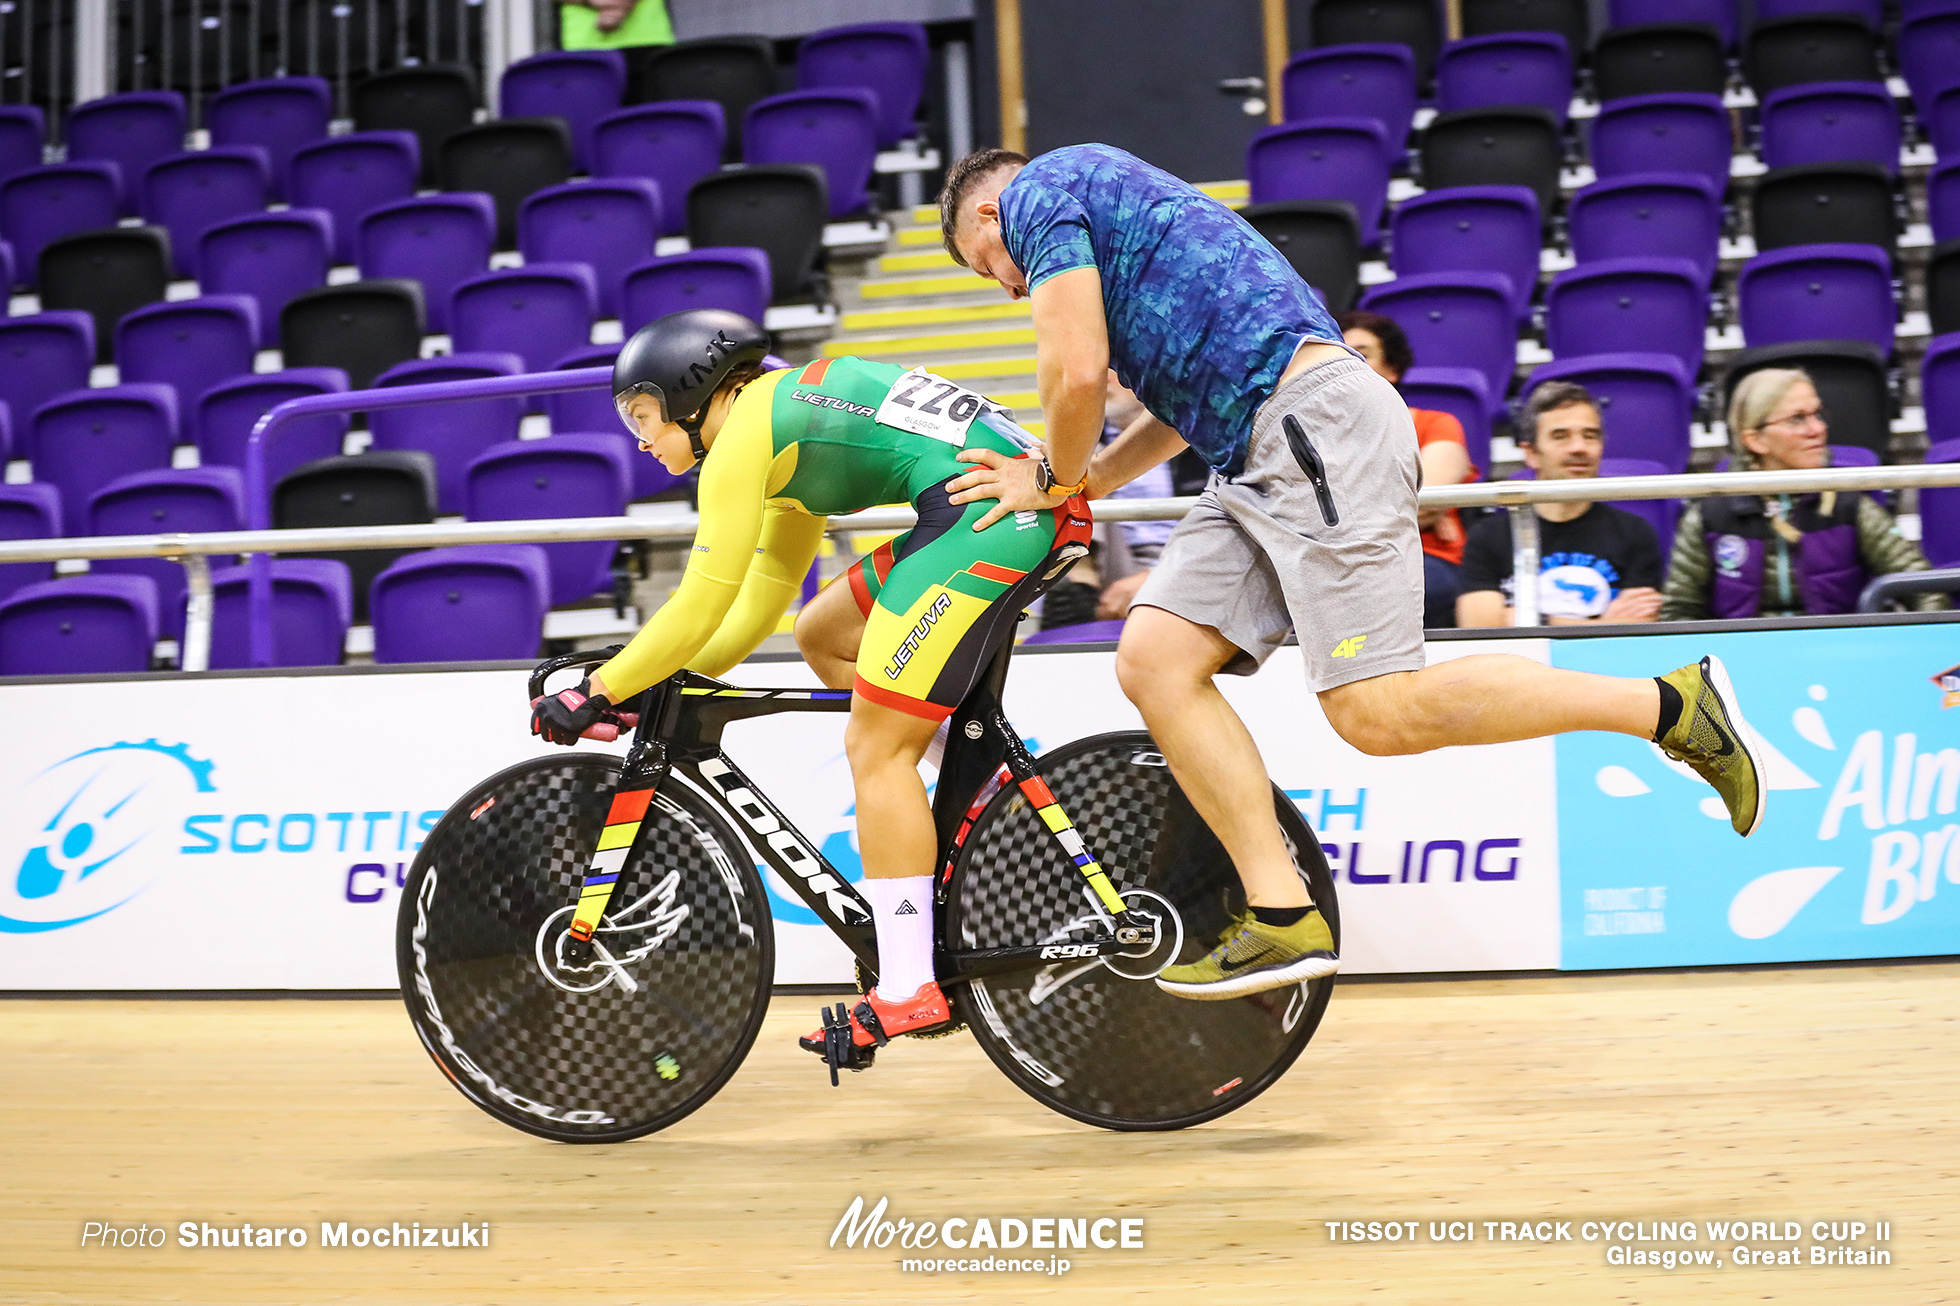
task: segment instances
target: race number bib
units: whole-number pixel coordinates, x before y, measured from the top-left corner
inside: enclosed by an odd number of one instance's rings
[[[880,424],[964,447],[970,425],[980,413],[993,407],[981,396],[920,369],[913,369],[902,376],[894,385],[876,412],[875,420]]]

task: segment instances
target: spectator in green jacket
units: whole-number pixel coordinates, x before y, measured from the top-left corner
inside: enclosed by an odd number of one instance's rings
[[[560,46],[566,50],[606,49],[673,44],[675,39],[665,0],[560,0]]]
[[[1891,514],[1861,491],[1823,494],[1713,497],[1689,501],[1678,523],[1660,611],[1660,621],[1834,614],[1853,611],[1864,584],[1878,575],[1927,569],[1928,563],[1918,546],[1900,535]],[[1750,374],[1736,387],[1727,418],[1733,442],[1732,470],[1818,469],[1829,465],[1828,416],[1809,375],[1797,369],[1764,369]],[[1943,594],[1919,594],[1906,601],[1915,612],[1947,608]]]

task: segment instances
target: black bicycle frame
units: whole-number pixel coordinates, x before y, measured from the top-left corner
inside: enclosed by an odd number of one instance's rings
[[[849,712],[853,695],[850,690],[746,689],[685,670],[644,692],[638,700],[639,718],[620,780],[620,790],[658,789],[670,773],[679,773],[741,829],[756,853],[854,954],[869,982],[877,973],[876,937],[871,910],[859,893],[723,751],[720,737],[729,723],[784,712]],[[950,862],[969,828],[974,797],[1005,765],[1017,783],[1039,776],[1033,759],[1005,717],[999,700],[1013,646],[1005,643],[979,682],[953,714],[933,807],[939,857],[935,877],[938,895],[943,899]],[[942,983],[1050,964],[1057,959],[1057,945],[1037,945],[944,953]],[[1120,910],[1111,912],[1118,929],[1068,946],[1068,959],[1086,959],[1154,943],[1154,925]],[[609,650],[566,656],[541,665],[531,678],[530,697],[540,697],[546,677],[562,668],[597,665],[611,657]],[[1103,874],[1091,856],[1084,872],[1092,889]]]

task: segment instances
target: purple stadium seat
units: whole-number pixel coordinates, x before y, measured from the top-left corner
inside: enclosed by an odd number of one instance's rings
[[[352,611],[350,574],[346,564],[329,558],[276,558],[272,564],[273,667],[336,665],[341,662]],[[250,667],[249,567],[235,566],[212,571],[214,610],[209,665],[212,670]]]
[[[293,76],[235,83],[212,95],[206,110],[206,122],[213,146],[252,145],[265,149],[271,171],[272,194],[284,199],[291,157],[300,149],[328,138],[333,96],[326,79],[310,76]]]
[[[1893,347],[1896,325],[1891,263],[1883,250],[1873,246],[1841,244],[1795,245],[1756,255],[1744,265],[1737,280],[1740,319],[1746,343],[1751,348],[1814,338],[1826,323],[1834,339],[1867,340],[1889,354]]]
[[[61,578],[23,587],[0,604],[0,675],[67,675],[140,672],[149,670],[158,633],[158,598],[153,581],[143,576],[93,574]]]
[[[685,196],[695,181],[718,170],[725,146],[726,126],[721,105],[713,100],[684,100],[641,105],[607,115],[593,129],[592,173],[596,177],[640,176],[656,182],[662,198],[662,236],[679,234],[685,221]]]
[[[875,158],[879,105],[876,94],[861,88],[840,88],[827,90],[799,91],[764,98],[748,108],[743,124],[744,160],[750,164],[804,163],[820,167],[826,176],[832,220],[863,213],[870,205],[869,187]]]
[[[11,288],[16,284],[15,277],[16,264],[12,245],[4,240],[0,240],[0,293],[11,294]]]
[[[94,493],[112,480],[131,472],[168,468],[178,426],[175,390],[156,384],[131,384],[68,392],[52,399],[34,413],[29,429],[28,452],[36,479],[55,485],[61,495],[64,523],[86,523],[88,504]]]
[[[176,392],[178,412],[185,418],[184,441],[195,442],[196,435],[191,418],[197,398],[216,384],[252,372],[259,333],[256,301],[242,295],[212,295],[199,298],[159,303],[137,309],[120,320],[115,329],[115,355],[122,383],[151,382],[169,386]]]
[[[453,348],[459,352],[513,352],[523,358],[526,370],[541,371],[573,349],[589,343],[596,312],[596,283],[591,269],[582,263],[541,263],[515,269],[494,271],[461,283],[453,293],[450,322]]]
[[[64,134],[68,160],[108,160],[120,167],[122,212],[134,213],[138,183],[146,168],[158,159],[184,150],[186,142],[186,109],[183,97],[175,91],[153,90],[115,94],[77,104],[69,113]]]
[[[1921,547],[1933,567],[1949,567],[1960,565],[1960,487],[1924,488],[1919,491],[1919,507],[1921,522]],[[1960,438],[1942,440],[1930,445],[1923,459],[1927,464],[1960,462]]]
[[[1465,271],[1500,273],[1510,280],[1512,308],[1520,321],[1526,319],[1539,276],[1541,223],[1535,192],[1522,186],[1475,186],[1431,190],[1398,206],[1391,220],[1390,265],[1398,277]]]
[[[617,50],[551,51],[523,59],[507,67],[500,81],[499,116],[509,118],[556,116],[564,119],[570,131],[573,169],[582,173],[590,168],[592,129],[601,118],[619,108],[625,91],[627,73],[624,56]]]
[[[165,228],[169,232],[175,273],[182,278],[193,274],[197,241],[204,231],[218,222],[264,210],[270,191],[270,170],[266,150],[256,146],[232,146],[170,155],[156,162],[143,174],[139,186],[139,210],[145,222]]]
[[[407,555],[388,567],[373,581],[370,606],[375,636],[374,660],[378,663],[527,659],[536,657],[550,590],[550,567],[543,549],[532,544],[445,548]]]
[[[915,134],[915,118],[931,61],[927,34],[922,24],[907,22],[876,22],[828,28],[808,34],[797,47],[796,64],[798,89],[865,88],[876,94],[878,108],[876,145],[883,150]]]
[[[1376,43],[1321,47],[1293,55],[1286,66],[1282,81],[1286,122],[1329,116],[1369,118],[1381,123],[1390,166],[1401,162],[1417,102],[1417,80],[1414,54],[1406,45]]]
[[[1883,17],[1881,0],[1755,0],[1754,11],[1758,21],[1821,13],[1850,13],[1862,19],[1867,26],[1875,30],[1880,26]]]
[[[565,184],[536,192],[524,201],[518,217],[518,247],[527,265],[549,262],[581,262],[591,267],[595,275],[600,318],[619,318],[622,286],[628,270],[653,257],[663,227],[662,200],[657,184],[647,178],[624,177]]]
[[[1020,642],[1028,645],[1051,644],[1071,644],[1115,641],[1119,639],[1125,622],[1120,620],[1084,622],[1046,629],[1029,636]]]
[[[488,270],[496,232],[496,216],[492,197],[477,191],[431,195],[403,200],[370,209],[360,219],[355,245],[359,269],[364,278],[409,278],[422,283],[428,330],[436,335],[449,332],[448,303],[457,285]]]
[[[1938,92],[1931,104],[1919,106],[1919,120],[1939,159],[1950,165],[1960,153],[1960,86],[1950,86]]]
[[[44,162],[44,147],[46,140],[45,116],[39,106],[23,104],[0,104],[0,183],[26,169],[39,166]]]
[[[1947,2],[1905,14],[1897,37],[1898,63],[1915,103],[1923,108],[1933,103],[1941,92],[1960,83],[1960,3]]]
[[[437,472],[437,511],[446,515],[464,510],[464,486],[471,461],[489,447],[516,440],[526,404],[522,397],[508,397],[373,411],[370,417],[374,450],[421,450],[433,456]],[[376,388],[509,376],[526,371],[523,359],[511,352],[461,352],[444,357],[411,361],[390,368],[375,379]]]
[[[1741,26],[1737,0],[1609,0],[1609,26],[1614,28],[1651,23],[1704,23],[1716,27],[1725,49],[1734,50]]]
[[[143,471],[115,479],[91,496],[88,520],[91,536],[110,536],[240,531],[245,522],[242,472],[230,467]],[[164,559],[109,559],[92,561],[90,574],[141,575],[154,581],[159,599],[159,634],[174,639],[182,637],[187,579],[182,563]]]
[[[62,538],[59,492],[51,485],[31,482],[20,484],[0,484],[0,540],[11,541],[34,539]],[[0,601],[25,585],[39,583],[53,578],[53,562],[36,563],[0,563]]]
[[[662,315],[697,308],[718,308],[737,312],[759,323],[769,302],[770,270],[766,253],[750,246],[706,247],[650,260],[632,269],[625,277],[620,314],[622,329],[629,335]]]
[[[1634,458],[1652,461],[1675,473],[1685,472],[1690,452],[1690,430],[1695,393],[1693,377],[1673,355],[1644,353],[1610,353],[1554,361],[1534,369],[1520,396],[1527,400],[1532,390],[1548,380],[1566,380],[1585,386],[1600,403],[1607,453],[1616,458]]]
[[[1710,284],[1718,263],[1722,216],[1721,192],[1696,173],[1635,173],[1598,181],[1574,193],[1568,204],[1568,231],[1575,260],[1582,265],[1604,259],[1660,257],[1689,259],[1697,265],[1704,287]]]
[[[4,400],[0,400],[0,466],[13,458],[13,442],[11,408]]]
[[[1920,381],[1929,442],[1935,445],[1960,439],[1960,333],[1938,336],[1929,343],[1921,364]]]
[[[370,131],[334,137],[296,151],[289,166],[287,196],[295,207],[324,210],[332,215],[332,259],[337,265],[356,262],[355,240],[361,215],[378,206],[413,197],[419,171],[419,151],[415,133],[404,131]]]
[[[1556,275],[1546,293],[1546,343],[1556,359],[1611,352],[1630,342],[1638,342],[1644,351],[1673,354],[1692,375],[1699,369],[1704,351],[1709,298],[1700,267],[1683,258],[1607,259],[1583,264]]]
[[[345,392],[350,386],[345,372],[334,368],[294,368],[283,371],[239,376],[209,388],[196,399],[190,432],[197,444],[202,465],[244,468],[248,438],[259,418],[281,402],[310,395]],[[273,484],[304,463],[341,454],[350,420],[345,414],[309,417],[281,427],[267,448],[268,482]]]
[[[1364,249],[1378,248],[1389,177],[1389,141],[1381,123],[1371,118],[1310,118],[1265,129],[1256,134],[1247,149],[1247,176],[1252,204],[1295,199],[1339,199],[1354,204]]]
[[[1667,171],[1692,172],[1706,177],[1719,193],[1727,188],[1734,145],[1730,115],[1718,96],[1674,93],[1626,97],[1603,105],[1590,130],[1590,155],[1596,175],[1603,179],[1633,174]]]
[[[1514,31],[1491,35],[1475,36],[1445,43],[1436,64],[1437,106],[1440,111],[1532,104],[1552,112],[1561,126],[1565,123],[1573,91],[1572,57],[1563,36],[1547,31]]]
[[[94,321],[89,313],[79,310],[54,310],[32,315],[0,318],[0,400],[12,409],[17,440],[23,442],[33,413],[55,394],[87,387],[96,352]]]
[[[323,210],[295,208],[286,211],[255,214],[222,222],[206,230],[199,242],[197,264],[200,287],[208,294],[237,294],[252,297],[258,305],[259,344],[262,349],[278,346],[281,309],[297,294],[325,284],[333,241],[333,218]]]
[[[1470,461],[1482,474],[1489,475],[1492,465],[1490,445],[1493,422],[1498,405],[1493,402],[1487,379],[1482,372],[1467,368],[1418,366],[1407,369],[1398,387],[1409,408],[1442,411],[1456,417],[1463,429]]]
[[[620,430],[624,434],[623,426],[612,402],[609,387],[602,385],[595,388],[561,392],[544,396],[544,406],[553,434]],[[612,367],[617,357],[618,345],[583,345],[556,360],[550,370],[577,370],[596,367]]]
[[[1816,163],[1869,162],[1881,165],[1893,176],[1898,172],[1901,134],[1898,106],[1883,84],[1868,82],[1815,82],[1772,91],[1762,100],[1761,111],[1763,163],[1770,168]]]
[[[1507,393],[1516,364],[1517,327],[1510,279],[1498,273],[1462,272],[1409,277],[1371,288],[1360,301],[1360,309],[1382,313],[1396,321],[1408,336],[1415,356],[1427,367],[1467,367],[1482,373],[1493,399]]]
[[[514,440],[490,446],[469,464],[463,512],[471,522],[624,515],[630,495],[630,471],[625,442],[608,433],[556,435],[546,440]],[[570,604],[612,588],[611,561],[617,548],[614,541],[554,543],[542,546],[550,566],[552,606]]]
[[[17,276],[22,284],[32,286],[38,283],[38,259],[43,248],[62,237],[117,225],[121,187],[118,165],[107,160],[85,160],[26,169],[0,184],[0,229],[13,247]]]

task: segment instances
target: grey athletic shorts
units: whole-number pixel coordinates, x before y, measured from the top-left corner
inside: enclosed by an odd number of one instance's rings
[[[1423,562],[1417,521],[1418,443],[1407,406],[1393,387],[1357,358],[1320,363],[1282,386],[1257,412],[1243,472],[1230,479],[1217,475],[1175,531],[1135,601],[1217,630],[1242,651],[1224,670],[1249,676],[1296,630],[1313,692],[1388,673],[1423,668]],[[1282,425],[1291,414],[1308,441],[1303,456],[1321,464],[1320,487],[1304,467]]]

